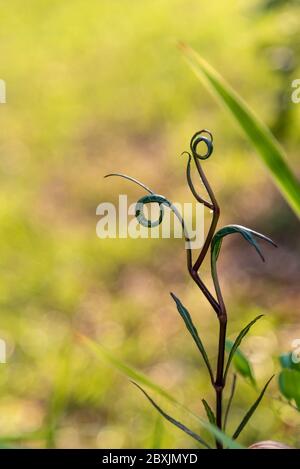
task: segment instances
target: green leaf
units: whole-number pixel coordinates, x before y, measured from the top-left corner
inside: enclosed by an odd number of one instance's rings
[[[235,368],[238,373],[245,378],[249,378],[250,381],[253,386],[256,387],[256,382],[253,373],[251,365],[249,361],[240,349],[237,348],[230,358],[230,362],[232,360]],[[234,344],[231,340],[226,340],[226,350],[229,354],[229,358],[234,345]],[[226,377],[229,367],[226,366],[224,377]]]
[[[291,368],[292,363],[291,360],[291,354],[289,353],[287,354],[283,354],[279,356],[279,361],[282,367],[283,368],[287,368],[287,369]]]
[[[216,425],[216,419],[214,414],[211,408],[205,399],[202,399],[202,402],[204,406],[208,419],[211,424]]]
[[[282,354],[279,358],[280,363],[282,367],[283,368],[292,369],[298,371],[300,371],[300,364],[299,362],[297,363],[293,361],[293,359],[292,352],[290,352],[286,354]]]
[[[149,395],[143,388],[136,383],[132,382],[137,388],[141,390],[142,393],[146,396],[149,401],[162,416],[167,420],[180,429],[193,438],[201,444],[210,450],[210,446],[198,435],[183,424],[172,417],[159,407],[157,404]]]
[[[170,394],[157,384],[153,382],[143,374],[120,360],[101,346],[82,334],[77,333],[77,337],[85,347],[99,359],[108,363],[120,372],[125,375],[132,381],[136,381],[141,385],[146,386],[153,391],[156,392],[190,417],[207,430],[219,441],[223,443],[223,445],[231,449],[243,449],[243,446],[234,441],[218,428],[198,416],[184,405],[180,403]]]
[[[259,315],[248,324],[239,334],[235,340],[234,343],[228,340],[226,342],[226,350],[228,351],[229,355],[226,366],[224,374],[224,380],[226,381],[227,374],[232,360],[235,355],[234,363],[238,372],[244,376],[248,375],[253,384],[255,382],[252,371],[251,372],[251,367],[247,359],[238,348],[240,345],[243,339],[247,334],[251,328],[263,315]],[[245,374],[242,374],[244,370]]]
[[[137,179],[125,174],[121,173],[111,173],[105,175],[104,178],[113,177],[120,177],[128,180],[138,185],[144,189],[151,194],[154,194],[153,190],[152,190],[147,186],[143,183],[138,180]]]
[[[201,354],[209,372],[212,383],[214,380],[213,375],[211,367],[206,351],[202,342],[199,336],[196,328],[193,323],[190,315],[187,309],[183,305],[179,299],[171,292],[171,295],[175,302],[179,313],[184,321],[185,325],[192,336]]]
[[[289,400],[295,400],[298,410],[300,410],[300,374],[298,371],[290,369],[284,369],[279,376],[279,387],[282,394]]]
[[[167,205],[165,206],[171,207],[172,204],[163,196],[155,194],[152,194],[141,197],[136,204],[135,215],[139,223],[143,226],[150,228],[152,228],[160,225],[163,219],[164,214],[164,210],[162,205]],[[150,203],[156,203],[159,205],[160,213],[159,218],[154,221],[148,220],[150,219],[145,218],[143,211],[143,206]]]
[[[181,48],[187,61],[197,76],[202,82],[225,107],[231,114],[243,131],[248,140],[251,142],[269,171],[282,194],[298,216],[300,216],[300,185],[297,178],[287,163],[284,151],[278,142],[267,127],[257,116],[247,104],[232,88],[215,69],[208,64],[198,53],[188,46],[182,45]]]
[[[258,243],[255,238],[256,237],[261,239],[271,244],[276,247],[276,244],[269,238],[262,234],[240,225],[228,225],[217,231],[212,240],[211,245],[211,257],[213,265],[217,261],[220,251],[223,239],[225,236],[236,233],[241,234],[244,238],[247,241],[253,246],[263,261],[264,259]]]
[[[248,411],[241,422],[233,435],[232,439],[236,439],[244,428],[254,413],[259,404],[263,397],[268,386],[272,379],[273,379],[274,375],[267,381],[258,398],[257,399]]]

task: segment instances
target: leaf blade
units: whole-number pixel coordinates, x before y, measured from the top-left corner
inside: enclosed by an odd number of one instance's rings
[[[207,367],[212,383],[214,379],[213,374],[209,360],[204,346],[200,338],[197,330],[193,323],[192,319],[187,309],[183,305],[179,299],[171,292],[171,296],[175,302],[177,309],[183,320],[188,330],[192,336],[196,345],[200,352]]]
[[[206,412],[208,419],[211,424],[216,425],[216,419],[214,414],[211,408],[205,399],[202,399],[202,402]]]
[[[160,414],[168,421],[196,440],[196,441],[204,446],[208,449],[212,448],[197,434],[191,430],[183,424],[168,414],[161,408],[158,405],[141,386],[134,382],[132,382],[146,397],[149,401]]]
[[[218,428],[205,421],[184,405],[179,402],[171,395],[161,387],[152,381],[142,373],[130,366],[124,363],[88,337],[78,333],[75,335],[85,347],[98,358],[107,362],[121,373],[127,376],[131,380],[135,379],[140,383],[147,386],[155,392],[156,392],[171,403],[186,413],[204,428],[205,428],[222,443],[231,449],[241,449],[245,448],[235,441]]]
[[[253,386],[256,387],[256,382],[253,373],[252,367],[249,361],[242,351],[238,348],[237,348],[232,359],[232,361],[233,365],[238,373],[245,378],[249,378],[250,381]],[[230,353],[233,343],[232,341],[226,340],[226,346],[225,344],[226,351]]]
[[[231,362],[236,351],[241,343],[243,339],[247,334],[251,328],[263,315],[259,315],[255,318],[244,328],[242,330],[238,335],[233,344],[230,351],[227,361],[224,373],[224,381],[226,381],[226,379],[230,365]]]
[[[264,262],[264,257],[262,253],[259,245],[255,238],[257,237],[271,244],[275,247],[277,247],[273,240],[266,236],[249,228],[240,225],[233,224],[227,225],[217,231],[213,237],[211,244],[211,254],[212,262],[215,264],[218,258],[220,251],[222,243],[223,238],[228,235],[238,233],[248,242],[254,247],[260,257]]]
[[[240,434],[254,413],[259,404],[263,397],[268,386],[272,379],[273,379],[274,375],[267,381],[258,398],[257,399],[245,415],[232,437],[235,440]]]
[[[285,368],[280,372],[278,380],[279,388],[282,395],[290,401],[294,400],[297,406],[298,410],[300,410],[300,372],[294,369],[289,369]]]

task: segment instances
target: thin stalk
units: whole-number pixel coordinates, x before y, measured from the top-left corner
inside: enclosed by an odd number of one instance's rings
[[[215,383],[216,401],[216,423],[218,427],[222,430],[222,400],[224,387],[225,385],[223,376],[224,372],[225,348],[227,322],[226,316],[219,316],[219,332],[218,353],[217,370]],[[218,442],[217,447],[222,450],[222,443]]]
[[[197,171],[210,199],[210,203],[203,199],[196,191],[191,178],[190,168],[191,156],[189,155],[187,170],[187,181],[192,193],[198,202],[202,202],[207,207],[211,209],[213,213],[211,224],[203,246],[194,264],[192,262],[191,252],[187,252],[188,269],[191,276],[211,305],[217,314],[219,325],[218,357],[217,364],[216,379],[212,383],[214,387],[216,395],[216,423],[219,429],[222,430],[222,404],[223,390],[225,385],[224,378],[225,345],[226,339],[227,317],[226,310],[219,283],[216,268],[216,264],[212,259],[211,268],[212,276],[217,297],[217,301],[213,296],[201,279],[198,272],[202,263],[205,258],[215,232],[220,214],[220,210],[214,193],[204,173],[201,165],[199,159],[203,159],[209,156],[212,151],[212,136],[209,131],[204,130],[194,135],[191,141],[191,148]],[[208,155],[201,157],[197,152],[197,142],[199,143],[201,139],[198,138],[203,133],[210,135],[211,141],[209,146],[207,142]],[[222,449],[222,443],[216,441],[217,448]]]
[[[210,228],[204,244],[200,253],[194,265],[194,269],[197,273],[205,257],[210,245],[213,236],[217,225],[220,214],[220,210],[218,205],[214,194],[203,171],[198,159],[194,156],[194,160],[201,179],[209,195],[212,204],[213,216]]]
[[[218,317],[219,321],[219,331],[218,354],[217,369],[215,385],[216,397],[216,422],[218,427],[222,430],[222,401],[223,391],[225,386],[224,373],[225,349],[226,338],[227,320],[227,315],[225,305],[223,299],[219,282],[218,277],[216,265],[216,260],[212,255],[211,260],[211,272],[220,309],[220,313]],[[216,446],[220,449],[224,446],[220,443]]]
[[[188,248],[187,255],[187,260],[188,270],[192,278],[205,296],[219,317],[220,311],[220,307],[218,303],[206,286],[200,277],[198,272],[210,246],[218,221],[220,214],[220,210],[213,192],[204,173],[198,158],[193,152],[193,157],[200,179],[204,186],[210,198],[211,204],[198,195],[194,187],[191,177],[190,171],[191,155],[187,152],[186,152],[189,156],[187,167],[187,178],[188,184],[196,200],[212,210],[213,215],[210,227],[203,246],[194,264],[192,260],[191,250]]]

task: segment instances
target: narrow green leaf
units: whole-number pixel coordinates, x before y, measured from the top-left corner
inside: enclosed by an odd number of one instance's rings
[[[204,406],[208,419],[211,424],[216,425],[216,419],[214,414],[211,408],[205,399],[202,399],[202,402]]]
[[[283,149],[267,127],[257,116],[247,104],[232,88],[215,69],[208,64],[195,50],[183,44],[181,48],[187,61],[197,76],[202,82],[221,102],[231,114],[243,131],[249,141],[251,142],[263,161],[281,192],[296,214],[300,217],[300,184],[287,162]]]
[[[175,302],[179,313],[184,321],[185,325],[192,336],[201,354],[209,372],[211,380],[214,381],[213,374],[209,360],[204,346],[198,334],[197,330],[192,321],[192,319],[187,309],[183,305],[179,299],[171,292],[171,295]]]
[[[230,364],[234,356],[244,337],[246,336],[250,329],[263,315],[259,315],[248,324],[239,334],[235,340],[233,344],[228,341],[227,342],[228,346],[227,344],[228,349],[230,346],[229,355],[225,369],[224,376],[224,381],[226,381],[227,374],[230,366]],[[251,372],[251,374],[253,379],[253,375]],[[251,371],[251,367],[250,370]]]
[[[242,351],[238,348],[237,348],[233,356],[232,361],[234,367],[239,374],[245,378],[248,378],[253,386],[256,387],[256,382],[253,373],[252,367],[249,361]],[[231,340],[226,340],[226,350],[229,354],[230,353],[234,344]]]
[[[279,388],[281,392],[289,401],[293,399],[296,403],[298,410],[300,410],[300,372],[292,369],[285,369],[280,372],[279,378]]]
[[[120,177],[128,180],[135,183],[136,184],[143,188],[148,192],[151,194],[154,194],[154,192],[147,186],[143,183],[138,180],[137,179],[122,173],[111,173],[105,175],[104,178],[113,177]]]
[[[263,261],[265,260],[263,256],[259,245],[255,238],[255,236],[271,244],[275,247],[277,247],[275,243],[269,238],[262,234],[243,226],[237,225],[228,225],[217,231],[212,240],[211,245],[211,252],[212,262],[216,262],[218,258],[220,251],[223,239],[225,236],[236,233],[241,234],[244,238],[247,241],[253,246]]]
[[[272,379],[273,379],[274,375],[267,381],[258,398],[257,399],[248,411],[241,422],[233,435],[232,439],[236,439],[244,428],[254,413],[259,404],[263,397],[268,386]]]
[[[136,381],[144,386],[146,386],[153,391],[157,393],[184,412],[204,428],[207,430],[225,446],[231,449],[243,449],[243,446],[234,441],[218,428],[198,416],[184,405],[180,403],[170,394],[157,384],[153,382],[146,376],[132,367],[124,363],[109,352],[86,336],[77,333],[77,337],[89,351],[102,361],[104,360],[120,372],[128,377],[132,381]]]
[[[193,438],[199,443],[209,449],[210,447],[202,438],[183,424],[172,417],[159,407],[157,404],[142,387],[137,384],[138,383],[133,382],[134,385],[146,396],[149,401],[162,416],[167,420]]]

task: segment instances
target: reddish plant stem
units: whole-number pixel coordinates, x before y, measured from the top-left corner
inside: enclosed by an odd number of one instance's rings
[[[215,383],[214,385],[216,394],[216,423],[219,429],[222,430],[222,424],[223,426],[222,417],[222,401],[224,386],[225,386],[224,379],[224,367],[225,349],[226,333],[227,323],[227,319],[226,315],[219,317],[219,335],[218,352],[217,371]],[[223,449],[222,443],[217,441],[217,449]]]
[[[199,276],[198,272],[210,246],[215,232],[220,214],[220,210],[217,201],[213,192],[204,173],[198,158],[193,154],[196,167],[201,180],[205,187],[209,196],[211,203],[207,202],[197,194],[193,185],[190,174],[190,158],[187,167],[187,175],[188,183],[194,196],[207,207],[212,208],[213,216],[209,230],[203,246],[194,264],[193,265],[191,251],[187,252],[188,269],[191,276],[195,282],[207,299],[215,311],[219,321],[219,329],[218,352],[216,378],[212,382],[216,395],[216,424],[221,431],[222,429],[222,402],[224,386],[225,386],[224,377],[225,345],[226,340],[227,318],[226,310],[221,291],[215,266],[211,266],[214,285],[217,297],[217,301],[213,296]],[[219,450],[223,448],[222,443],[216,440],[216,445]]]

